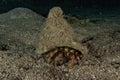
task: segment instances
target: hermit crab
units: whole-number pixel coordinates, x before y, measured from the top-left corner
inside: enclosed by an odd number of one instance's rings
[[[47,63],[52,64],[56,66],[61,65],[65,63],[66,63],[69,68],[72,68],[74,64],[75,66],[75,63],[80,64],[81,58],[82,60],[83,55],[80,51],[75,49],[71,47],[65,46],[60,46],[56,47],[42,54],[44,58]]]

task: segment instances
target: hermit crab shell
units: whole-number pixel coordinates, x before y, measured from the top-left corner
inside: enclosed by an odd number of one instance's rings
[[[43,26],[44,26],[44,27],[40,33],[39,36],[39,42],[38,47],[36,51],[39,54],[41,54],[48,51],[53,48],[57,47],[58,46],[67,46],[71,47],[80,51],[84,54],[86,54],[88,52],[87,47],[80,43],[75,34],[73,29],[68,22],[64,19],[63,14],[63,12],[61,8],[59,7],[55,7],[51,9],[48,15],[48,17],[45,22]]]

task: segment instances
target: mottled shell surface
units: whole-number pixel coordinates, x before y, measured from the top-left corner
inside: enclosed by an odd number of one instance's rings
[[[43,26],[44,26],[43,30],[40,32],[39,37],[39,42],[37,50],[36,50],[38,54],[41,54],[57,46],[68,46],[76,49],[81,51],[84,54],[88,53],[87,52],[87,47],[82,44],[79,42],[77,42],[77,38],[72,27],[70,25],[64,18],[63,16],[63,12],[61,8],[59,7],[55,7],[51,9],[48,15],[48,17],[45,22]]]

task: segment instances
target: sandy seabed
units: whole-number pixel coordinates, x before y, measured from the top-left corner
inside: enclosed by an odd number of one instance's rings
[[[89,52],[87,56],[86,54],[86,58],[82,60],[80,65],[75,65],[70,71],[65,65],[59,66],[54,66],[47,64],[41,56],[35,53],[36,48],[38,43],[38,34],[41,30],[42,28],[41,24],[45,21],[45,17],[41,17],[43,16],[37,14],[30,10],[25,8],[16,8],[6,13],[0,14],[0,80],[120,80],[120,16],[118,15],[109,15],[108,13],[106,17],[103,13],[103,15],[95,16],[86,16],[86,18],[84,19],[82,16],[82,20],[88,19],[89,19],[89,21],[84,23],[80,23],[79,20],[81,20],[81,15],[77,15],[78,21],[76,22],[72,22],[71,24],[80,41],[88,45]],[[67,19],[69,23],[69,18],[74,20],[73,16],[68,15],[70,16]]]

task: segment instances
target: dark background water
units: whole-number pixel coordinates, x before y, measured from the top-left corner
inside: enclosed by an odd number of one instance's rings
[[[68,12],[73,12],[70,10],[77,10],[82,9],[80,10],[88,8],[91,9],[96,9],[100,10],[104,9],[106,10],[110,9],[108,10],[113,9],[119,9],[120,7],[120,0],[0,0],[0,13],[3,13],[8,11],[14,8],[19,7],[23,7],[31,9],[36,12],[39,13],[43,14],[47,14],[50,8],[54,6],[60,6],[65,10],[63,11],[70,13]]]

